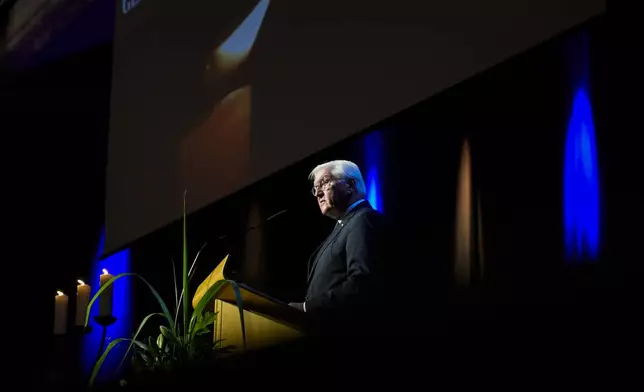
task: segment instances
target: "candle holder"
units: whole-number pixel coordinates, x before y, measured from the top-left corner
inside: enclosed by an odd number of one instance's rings
[[[106,338],[107,328],[117,322],[117,318],[110,315],[105,316],[95,316],[94,319],[96,323],[102,327],[101,343],[100,344],[95,363],[100,359],[103,353],[105,345]]]
[[[72,386],[80,376],[83,371],[81,354],[84,336],[92,331],[92,326],[85,327],[81,325],[73,325],[68,328],[64,334],[57,334],[53,335],[50,351],[48,364],[46,366],[46,373],[44,382],[52,389],[60,389],[64,386]]]
[[[84,326],[75,325],[71,330],[72,335],[81,336],[87,334],[88,334],[92,331],[92,327],[90,325]]]
[[[94,319],[97,324],[105,328],[106,328],[111,325],[112,325],[117,321],[116,317],[109,315],[105,315],[107,316],[95,316]]]

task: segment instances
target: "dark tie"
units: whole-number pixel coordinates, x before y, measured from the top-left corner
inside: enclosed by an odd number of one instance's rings
[[[342,226],[339,222],[337,222],[332,231],[325,240],[325,241],[321,243],[318,249],[315,254],[313,261],[312,268],[315,269],[315,265],[317,264],[317,261],[330,242],[331,241]]]

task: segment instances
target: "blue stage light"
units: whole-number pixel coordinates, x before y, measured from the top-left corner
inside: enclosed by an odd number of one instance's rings
[[[598,258],[600,239],[600,203],[598,169],[595,134],[590,101],[584,88],[579,88],[575,94],[571,118],[568,125],[565,149],[564,194],[564,214],[565,244],[567,261],[572,263],[587,260],[594,260]]]
[[[366,172],[366,183],[367,199],[373,208],[383,213],[383,202],[381,194],[381,179],[379,174],[382,170],[383,164],[382,160],[384,144],[384,138],[381,131],[375,131],[367,135],[364,141]]]
[[[113,339],[132,336],[132,295],[131,278],[126,277],[118,280],[113,284],[113,306],[112,313],[117,319],[116,323],[108,327],[107,333],[108,339],[105,346]],[[100,275],[104,269],[114,276],[124,272],[130,272],[130,252],[128,248],[103,259],[99,259],[103,251],[105,235],[103,230],[101,235],[97,253],[91,269],[89,283],[92,288],[92,297],[100,287]],[[96,324],[93,319],[98,313],[98,302],[91,309],[89,324],[93,327],[92,332],[84,336],[82,354],[83,366],[86,373],[89,374],[96,360],[101,340],[101,327]],[[115,370],[127,348],[128,344],[124,343],[112,350],[104,363],[100,374],[108,375],[111,371]]]

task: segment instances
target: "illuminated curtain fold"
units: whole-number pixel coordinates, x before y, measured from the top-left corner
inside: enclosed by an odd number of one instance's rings
[[[472,176],[472,161],[469,141],[465,139],[461,149],[460,167],[459,165],[456,199],[455,235],[455,243],[454,277],[456,285],[460,287],[467,287],[476,281],[483,279],[485,271],[483,249],[482,215],[480,195],[474,188]]]

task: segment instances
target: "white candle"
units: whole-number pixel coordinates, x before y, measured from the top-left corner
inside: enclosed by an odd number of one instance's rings
[[[112,316],[113,287],[111,284],[106,290],[102,292],[99,298],[99,316]],[[100,277],[100,285],[101,287],[114,277],[109,274],[107,270],[103,268],[103,273]]]
[[[68,303],[68,296],[59,290],[55,299],[54,329],[54,335],[61,335],[67,333],[67,325]]]
[[[83,282],[82,280],[78,280],[79,285],[77,287],[77,302],[75,324],[78,326],[84,326],[87,308],[90,298],[91,287]]]

